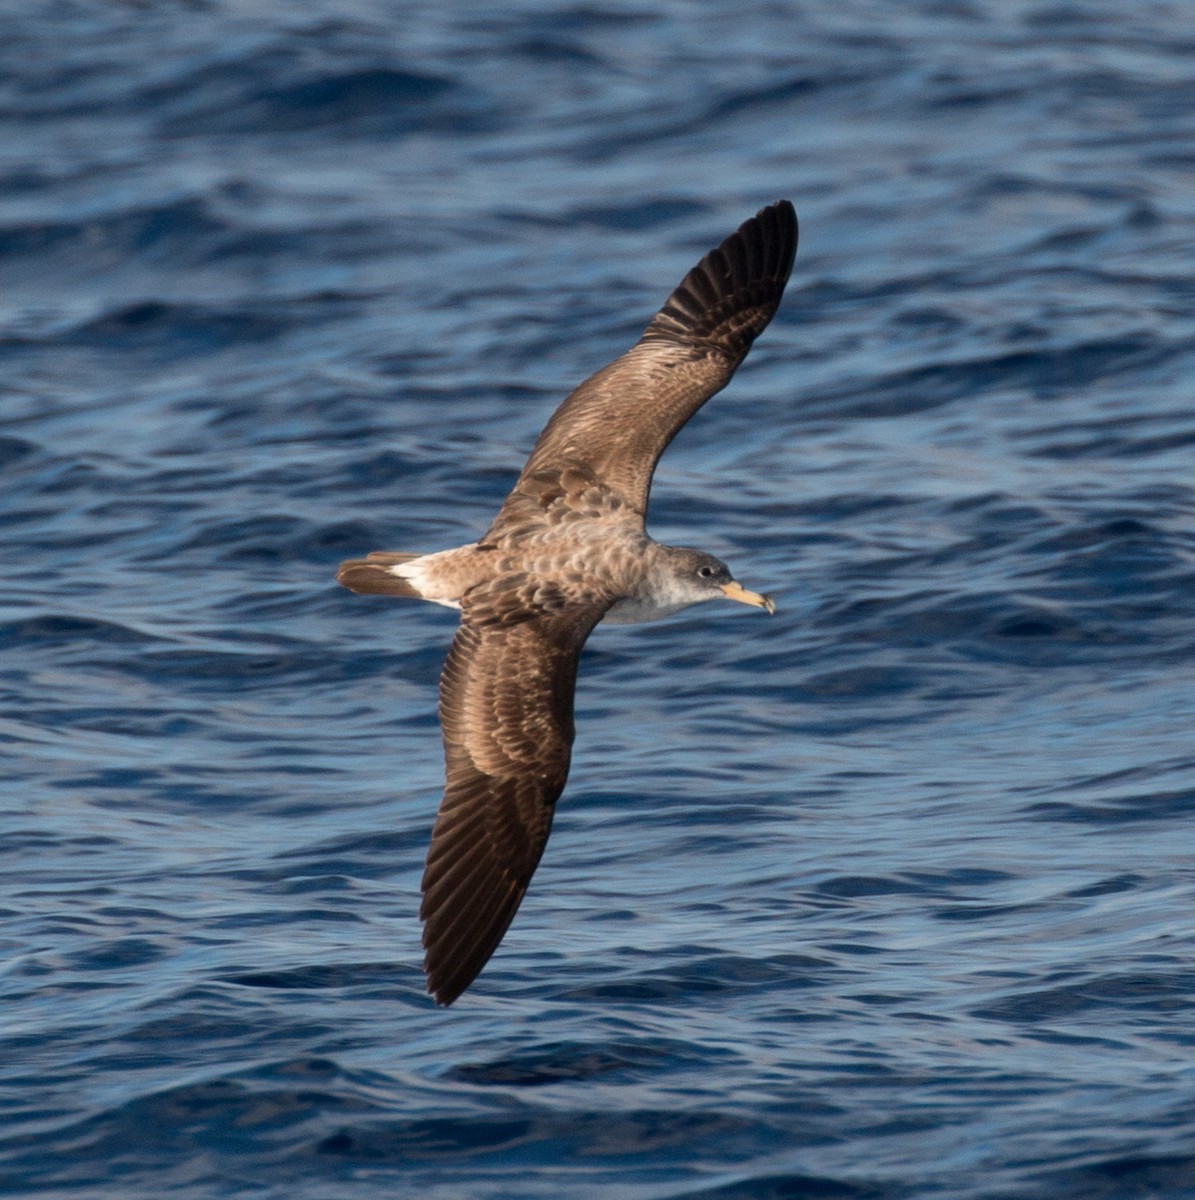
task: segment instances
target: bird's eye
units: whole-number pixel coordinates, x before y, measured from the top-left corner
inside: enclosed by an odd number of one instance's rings
[[[705,578],[712,578],[716,573],[716,568],[709,565],[703,565],[698,570],[699,576]]]

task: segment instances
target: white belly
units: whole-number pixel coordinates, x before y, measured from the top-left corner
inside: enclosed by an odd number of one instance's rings
[[[688,607],[688,603],[663,606],[656,606],[636,600],[625,599],[616,602],[603,618],[604,622],[614,624],[644,623],[665,617]]]

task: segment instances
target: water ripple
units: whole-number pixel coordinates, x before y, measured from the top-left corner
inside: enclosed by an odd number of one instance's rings
[[[731,12],[715,6],[508,3],[483,9],[320,0],[302,8],[75,5],[11,22],[0,44],[0,268],[5,377],[0,524],[8,586],[0,613],[0,737],[4,750],[0,1193],[23,1196],[534,1197],[1188,1197],[1192,1190],[1191,949],[1193,485],[1192,39],[1164,5],[820,1]],[[695,257],[757,207],[782,195],[798,203],[803,243],[785,305],[735,381],[679,435],[657,474],[651,529],[660,539],[707,546],[780,602],[772,621],[708,607],[644,629],[598,629],[581,666],[574,768],[545,860],[515,925],[478,985],[450,1012],[432,1009],[420,973],[419,875],[443,776],[435,691],[453,615],[348,596],[332,582],[338,560],[373,548],[438,549],[481,532],[559,397],[625,347]]]

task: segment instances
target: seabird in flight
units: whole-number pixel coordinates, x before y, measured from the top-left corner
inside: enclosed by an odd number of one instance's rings
[[[477,542],[432,554],[378,552],[341,564],[337,581],[356,592],[422,599],[459,609],[462,618],[441,676],[439,710],[445,748],[446,784],[423,875],[421,914],[428,990],[439,1004],[449,1005],[470,985],[493,954],[517,910],[544,849],[570,764],[575,681],[580,650],[597,623],[653,620],[704,600],[728,598],[774,612],[772,598],[746,590],[720,560],[701,551],[656,544],[644,530],[649,491],[657,460],[679,430],[707,400],[725,386],[777,309],[794,261],[798,228],[792,204],[783,199],[761,210],[691,269],[631,349],[578,386],[551,417],[492,525]]]

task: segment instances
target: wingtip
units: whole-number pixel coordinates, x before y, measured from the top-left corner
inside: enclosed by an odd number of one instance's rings
[[[709,345],[738,361],[773,317],[792,271],[797,248],[798,226],[793,202],[782,198],[766,206],[745,221],[691,269],[647,327],[644,337]]]
[[[488,961],[489,954],[480,962],[452,959],[445,962],[431,960],[440,957],[429,948],[424,964],[427,993],[432,997],[437,1007],[448,1008],[474,983]]]
[[[795,228],[799,225],[794,203],[789,198],[780,198],[758,210],[754,218],[749,218],[748,222],[764,219],[768,213],[774,213],[787,224],[791,224]]]
[[[769,223],[776,225],[771,235],[781,248],[778,258],[780,267],[777,277],[787,281],[794,264],[799,241],[799,223],[794,204],[788,198],[781,198],[764,207],[740,227],[738,233],[743,234],[751,224]]]
[[[431,980],[427,980],[427,993],[433,1000],[436,1007],[448,1009],[462,994],[465,988],[451,988],[434,984]]]
[[[460,970],[455,971],[441,963],[432,961],[434,956],[430,948],[425,945],[426,953],[423,964],[426,990],[434,1001],[436,1006],[446,1008],[452,1005],[473,982],[473,978],[463,979]]]
[[[487,856],[481,859],[481,873],[449,869],[446,873],[438,871],[429,854],[429,865],[425,872],[420,918],[423,922],[424,968],[428,991],[439,1006],[448,1007],[471,986],[487,964],[506,933],[526,893],[526,883],[485,873],[494,863]]]

